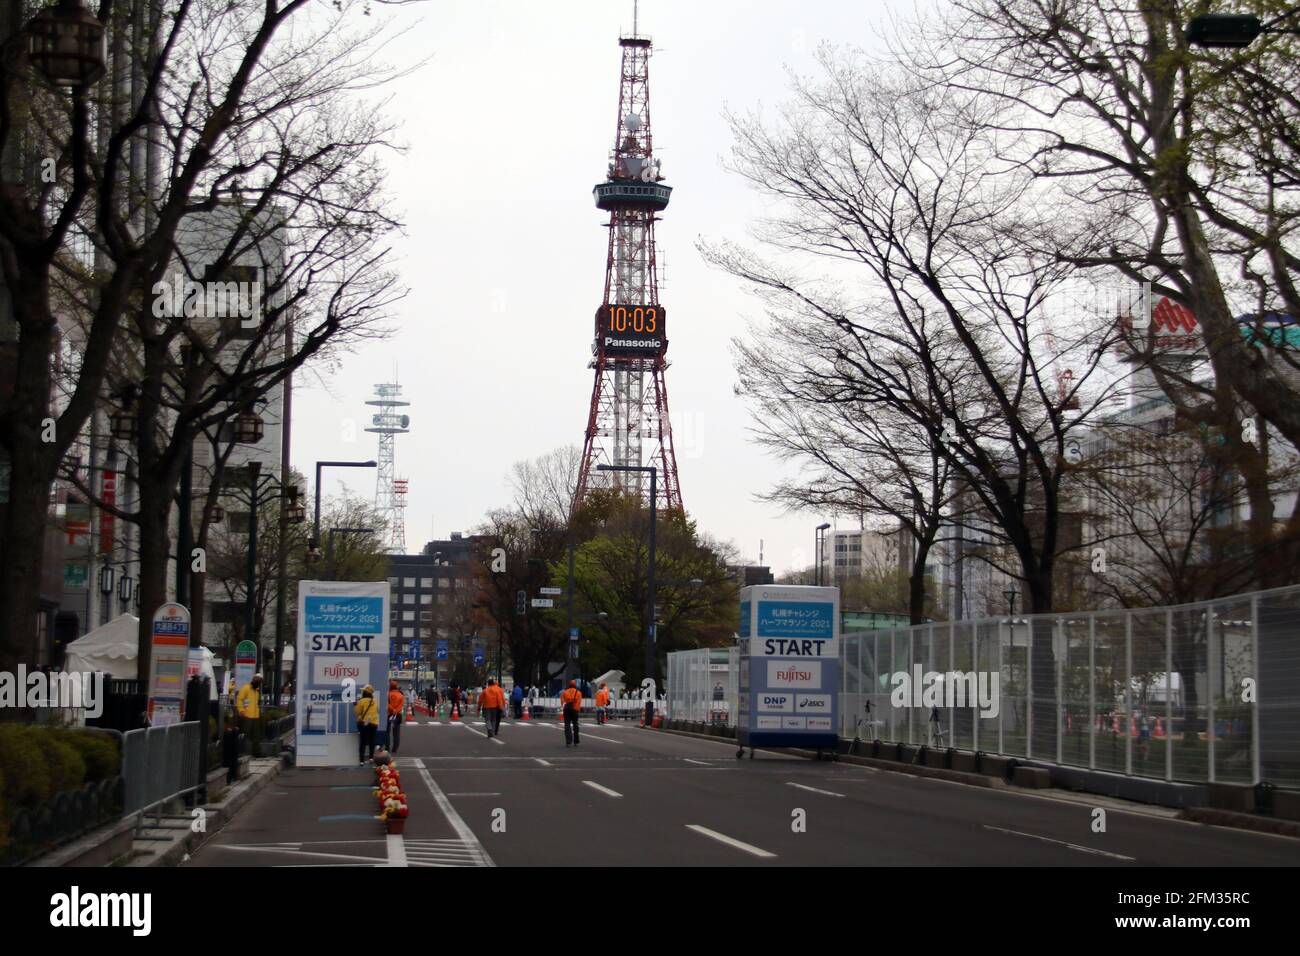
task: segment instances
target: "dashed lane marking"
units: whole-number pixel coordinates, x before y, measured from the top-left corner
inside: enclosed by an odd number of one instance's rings
[[[770,852],[702,826],[693,824],[685,826],[689,829],[722,843],[733,847],[742,851],[761,858],[775,858],[776,854]]]

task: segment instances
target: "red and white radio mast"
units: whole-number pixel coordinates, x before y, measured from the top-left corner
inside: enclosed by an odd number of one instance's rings
[[[578,484],[573,507],[576,511],[594,487],[616,487],[649,499],[648,474],[597,470],[597,464],[631,467],[654,466],[657,470],[658,508],[682,509],[682,504],[665,381],[667,340],[666,311],[659,301],[654,224],[668,204],[672,189],[661,181],[660,164],[653,154],[649,102],[648,63],[651,53],[651,39],[637,35],[635,25],[633,35],[620,37],[621,74],[617,131],[606,181],[593,188],[597,208],[609,212],[606,274],[602,302],[596,313],[592,363],[595,375]]]

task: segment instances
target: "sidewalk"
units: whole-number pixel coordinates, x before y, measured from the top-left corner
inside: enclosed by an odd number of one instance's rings
[[[180,814],[163,814],[156,824],[153,816],[149,815],[136,834],[130,852],[111,865],[135,867],[181,865],[201,845],[224,828],[249,801],[280,775],[283,765],[279,756],[251,759],[248,775],[225,789],[220,800]]]

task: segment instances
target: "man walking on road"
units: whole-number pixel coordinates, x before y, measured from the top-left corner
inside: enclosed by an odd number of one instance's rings
[[[479,714],[486,713],[485,721],[488,738],[498,735],[505,704],[505,696],[501,688],[497,686],[494,678],[489,678],[487,686],[482,692],[479,698]]]
[[[607,722],[607,710],[610,700],[610,693],[606,684],[602,683],[596,695],[596,704],[597,724],[603,724]]]
[[[514,719],[518,720],[522,718],[522,704],[524,696],[522,685],[516,683],[512,690],[511,696],[512,710]]]
[[[576,680],[571,680],[567,688],[562,692],[560,699],[562,704],[566,746],[577,746],[579,742],[579,721],[582,697],[581,693],[578,689]]]

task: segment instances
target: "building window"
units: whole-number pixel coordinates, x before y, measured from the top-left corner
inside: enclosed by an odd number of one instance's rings
[[[438,580],[438,584],[439,588],[450,588],[450,579],[441,576]]]
[[[417,586],[417,579],[414,577],[405,577],[403,580],[403,587],[410,589],[415,589]]]
[[[433,587],[433,577],[425,577],[421,578],[421,582],[420,587],[425,589],[429,589]]]
[[[415,618],[415,611],[402,611],[402,621],[413,621]]]
[[[397,588],[399,585],[399,578],[395,577],[390,577],[387,579],[391,588]]]
[[[432,622],[432,611],[420,611],[420,618],[421,622]]]
[[[420,595],[420,599],[419,603],[422,605],[430,605],[432,602],[432,594],[427,593],[423,593]]]

